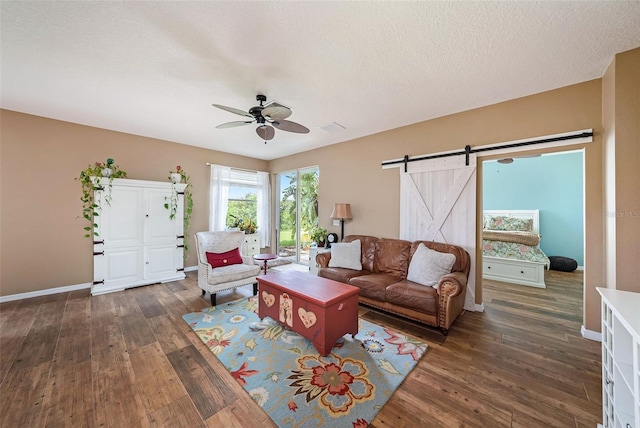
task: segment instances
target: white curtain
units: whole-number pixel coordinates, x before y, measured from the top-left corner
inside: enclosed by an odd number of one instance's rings
[[[209,231],[221,231],[226,229],[226,220],[228,208],[228,200],[230,180],[231,168],[212,164],[211,167],[211,173],[210,188],[211,192],[210,203]]]
[[[270,187],[269,172],[257,172],[257,178],[260,188],[257,194],[257,221],[259,226],[258,231],[262,248],[271,246],[270,239],[271,224],[270,219],[270,203],[271,199],[270,194]]]
[[[209,230],[214,231],[226,230],[226,220],[228,209],[230,185],[247,186],[256,189],[257,199],[257,220],[258,228],[257,232],[259,235],[262,248],[270,246],[271,231],[270,204],[270,188],[269,173],[234,169],[224,166],[211,164],[211,169],[210,192],[210,205]]]

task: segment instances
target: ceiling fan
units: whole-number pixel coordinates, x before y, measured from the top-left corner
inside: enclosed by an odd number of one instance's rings
[[[253,123],[257,123],[256,133],[265,141],[270,140],[275,136],[275,128],[285,131],[305,134],[310,132],[308,128],[295,122],[286,120],[292,113],[291,109],[285,106],[273,101],[266,105],[262,105],[266,100],[266,95],[258,94],[255,99],[259,102],[259,106],[251,107],[248,112],[235,108],[217,104],[212,104],[213,106],[232,113],[251,118],[251,120],[226,122],[215,127],[221,129],[247,125]]]

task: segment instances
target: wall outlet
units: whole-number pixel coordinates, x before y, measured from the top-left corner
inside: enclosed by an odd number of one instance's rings
[[[340,220],[338,220],[334,219],[333,222],[333,226],[340,226],[341,223]]]

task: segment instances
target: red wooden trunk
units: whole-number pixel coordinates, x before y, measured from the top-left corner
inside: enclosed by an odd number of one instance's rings
[[[348,333],[355,335],[358,331],[358,298],[359,288],[331,280],[295,271],[271,273],[257,277],[259,285],[259,307],[258,314],[261,319],[268,316],[285,326],[311,340],[318,351],[323,356],[328,354],[342,336]]]

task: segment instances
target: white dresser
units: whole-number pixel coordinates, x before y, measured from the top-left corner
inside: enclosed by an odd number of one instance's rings
[[[260,254],[260,241],[259,234],[256,233],[252,234],[245,234],[244,240],[241,251],[243,255],[251,257],[255,255]]]
[[[331,252],[330,248],[320,247],[310,247],[309,250],[309,272],[317,276],[318,266],[316,262],[316,255],[320,253]]]
[[[123,179],[113,179],[110,187],[108,179],[102,177],[99,181],[100,188],[95,191],[95,199],[100,201],[101,209],[94,219],[96,236],[94,236],[93,251],[94,278],[91,293],[96,295],[148,284],[185,279],[183,266],[184,234],[183,224],[184,190],[187,184],[173,184],[169,182],[163,182]],[[165,206],[173,196],[177,204],[175,217],[170,219],[170,212]],[[111,202],[107,203],[104,198],[110,194]]]
[[[607,428],[640,428],[640,293],[629,292],[603,288],[596,288],[602,298],[602,378],[603,400],[603,426]]]

